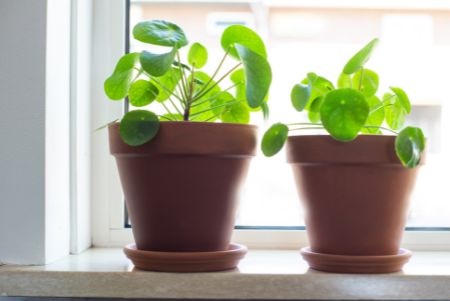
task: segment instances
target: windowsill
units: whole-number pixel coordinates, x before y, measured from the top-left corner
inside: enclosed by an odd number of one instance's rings
[[[398,299],[418,300],[445,299],[450,298],[450,252],[415,252],[402,273],[371,275],[330,274],[309,270],[296,250],[251,250],[240,264],[239,269],[223,272],[189,274],[161,273],[134,271],[132,265],[125,257],[120,249],[99,249],[93,248],[79,255],[73,255],[52,264],[44,266],[0,266],[0,296],[49,297],[141,298],[168,299],[316,299]]]

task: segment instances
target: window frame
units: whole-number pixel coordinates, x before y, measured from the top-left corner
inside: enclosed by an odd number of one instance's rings
[[[118,247],[133,242],[132,230],[125,227],[126,221],[125,208],[119,179],[113,157],[109,155],[107,131],[103,131],[93,134],[92,145],[92,211],[93,245],[97,247]],[[99,0],[94,2],[93,65],[93,86],[93,112],[103,112],[92,116],[93,128],[98,127],[111,121],[120,118],[126,108],[121,104],[115,104],[108,100],[101,89],[94,87],[103,87],[103,82],[109,71],[113,69],[118,58],[122,56],[127,46],[125,34],[128,18],[129,0],[122,1],[108,0]],[[232,241],[245,244],[251,248],[278,249],[296,249],[309,245],[304,228],[292,227],[236,227],[233,234]],[[412,250],[442,251],[450,249],[450,228],[407,228],[404,234],[402,246]],[[299,1],[294,4],[291,0],[280,3],[273,1],[266,1],[265,5],[272,6],[278,6],[284,4],[309,7],[320,7],[326,5],[333,5],[337,7],[347,7],[353,1],[345,1],[338,4],[323,0],[312,3],[305,1]],[[436,9],[437,3],[432,3],[428,6],[419,1],[410,4],[411,9]],[[379,7],[391,7],[396,5],[398,1],[381,3]],[[444,124],[445,129],[450,129],[450,121]],[[103,49],[110,49],[109,55],[104,54]],[[450,11],[450,0],[445,8]],[[202,2],[198,0],[189,2]]]

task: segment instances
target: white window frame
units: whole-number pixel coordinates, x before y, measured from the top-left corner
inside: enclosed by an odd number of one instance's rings
[[[109,153],[106,129],[92,135],[92,211],[93,245],[99,247],[120,247],[133,241],[131,229],[125,227],[123,198],[114,160]],[[94,5],[93,62],[92,85],[92,122],[94,129],[120,117],[123,112],[123,104],[108,101],[103,91],[103,81],[113,69],[118,58],[123,55],[125,43],[125,1],[109,0],[95,0]],[[280,249],[297,249],[309,244],[304,230],[234,230],[232,241],[245,244],[251,248]],[[450,250],[450,231],[406,231],[403,240],[403,246],[412,250],[431,250],[435,251]],[[275,6],[286,5],[313,7],[331,6],[340,7],[362,7],[354,1],[340,1],[338,5],[333,1],[299,1],[259,1],[259,5]],[[430,1],[425,4],[421,1],[411,1],[407,3],[411,9],[441,9],[450,10],[450,1]],[[391,8],[406,4],[402,1],[389,1],[380,2],[379,8]],[[444,151],[450,149],[447,141],[444,146]],[[450,129],[450,121],[446,121],[445,128]],[[449,108],[444,106],[444,111],[449,112]]]

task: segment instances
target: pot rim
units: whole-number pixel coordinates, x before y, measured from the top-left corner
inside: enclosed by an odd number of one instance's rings
[[[108,126],[111,155],[116,156],[155,155],[200,155],[230,157],[253,157],[256,155],[257,143],[257,131],[258,127],[254,125],[231,123],[220,123],[181,121],[165,121],[160,123],[160,127],[156,136],[149,142],[139,146],[130,146],[124,143],[120,137],[119,132],[119,123],[114,123]]]
[[[287,162],[295,164],[364,164],[391,165],[403,167],[395,152],[395,135],[381,135],[367,134],[358,135],[354,140],[345,142],[336,140],[329,135],[323,134],[317,135],[299,135],[289,136],[286,145]],[[423,165],[424,159],[422,159],[420,165]]]

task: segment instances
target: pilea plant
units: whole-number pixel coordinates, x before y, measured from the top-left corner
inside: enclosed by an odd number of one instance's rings
[[[293,107],[298,111],[307,111],[310,123],[295,123],[289,124],[277,123],[271,126],[264,134],[261,147],[263,152],[266,156],[272,156],[280,151],[287,139],[289,131],[308,129],[324,129],[334,138],[340,141],[350,141],[354,139],[360,134],[381,134],[383,130],[396,134],[395,149],[398,157],[404,166],[412,168],[418,165],[425,146],[425,139],[421,128],[407,126],[398,132],[402,128],[405,121],[405,116],[410,113],[411,109],[410,101],[405,91],[398,87],[390,87],[390,91],[384,94],[381,98],[376,95],[379,84],[379,78],[377,73],[364,67],[379,39],[374,39],[354,55],[345,65],[342,72],[337,81],[337,89],[330,80],[313,73],[308,73],[306,77],[292,88],[291,99]]]
[[[245,26],[233,25],[226,28],[221,37],[221,46],[226,53],[211,76],[202,70],[208,59],[208,49],[198,42],[191,44],[187,54],[187,63],[181,59],[180,49],[188,45],[188,41],[184,32],[178,25],[162,20],[151,20],[138,23],[133,29],[133,37],[137,40],[148,44],[169,48],[164,53],[156,53],[145,50],[140,52],[129,53],[120,58],[111,76],[105,80],[104,89],[110,100],[123,100],[126,96],[134,107],[141,107],[157,104],[164,108],[166,114],[158,115],[151,111],[139,109],[127,112],[120,122],[120,136],[125,143],[134,146],[141,145],[149,141],[157,134],[160,121],[203,121],[212,122],[218,120],[235,123],[249,123],[250,112],[261,110],[267,117],[268,109],[266,102],[271,79],[271,69],[267,59],[266,48],[261,38],[253,31]],[[221,70],[228,56],[238,61],[227,72]],[[223,89],[218,85],[227,78],[230,85]]]

